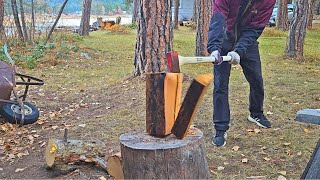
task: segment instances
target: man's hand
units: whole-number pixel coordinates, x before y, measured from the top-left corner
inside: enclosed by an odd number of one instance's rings
[[[227,56],[231,56],[231,61],[228,63],[235,65],[239,64],[240,62],[240,57],[238,53],[234,51],[232,51],[228,53]]]
[[[215,65],[219,65],[223,62],[223,58],[221,56],[219,51],[217,50],[216,50],[211,53],[211,57],[214,57],[215,59],[214,65],[215,63]]]

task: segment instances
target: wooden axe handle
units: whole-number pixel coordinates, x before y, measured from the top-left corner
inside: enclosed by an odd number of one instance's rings
[[[201,63],[215,62],[215,58],[213,57],[187,57],[179,56],[179,66],[183,65],[184,64]],[[222,56],[224,62],[225,61],[231,61],[231,56]]]

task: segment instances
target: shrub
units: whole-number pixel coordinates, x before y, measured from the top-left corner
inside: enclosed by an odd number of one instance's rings
[[[114,33],[120,33],[127,34],[129,32],[127,27],[126,26],[118,25],[120,24],[116,24],[108,28],[105,29],[107,30]]]

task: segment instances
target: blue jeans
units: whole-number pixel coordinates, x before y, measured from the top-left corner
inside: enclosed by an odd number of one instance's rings
[[[250,47],[245,55],[241,59],[240,64],[242,68],[247,81],[248,81],[250,86],[249,104],[249,110],[252,115],[256,115],[263,114],[264,88],[262,75],[261,68],[261,63],[259,51],[258,46],[258,41]],[[226,131],[229,129],[230,117],[230,112],[228,96],[229,86],[229,78],[230,74],[231,66],[228,62],[223,62],[222,64],[214,66],[214,90],[213,94],[214,110],[213,122],[216,130]],[[230,49],[228,48],[223,48],[221,54],[226,55]],[[242,91],[238,93],[243,93]]]

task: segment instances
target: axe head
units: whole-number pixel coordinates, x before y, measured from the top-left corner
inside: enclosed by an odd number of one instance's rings
[[[179,57],[178,52],[174,51],[175,52],[168,52],[167,55],[167,59],[169,72],[176,73],[180,73]]]

